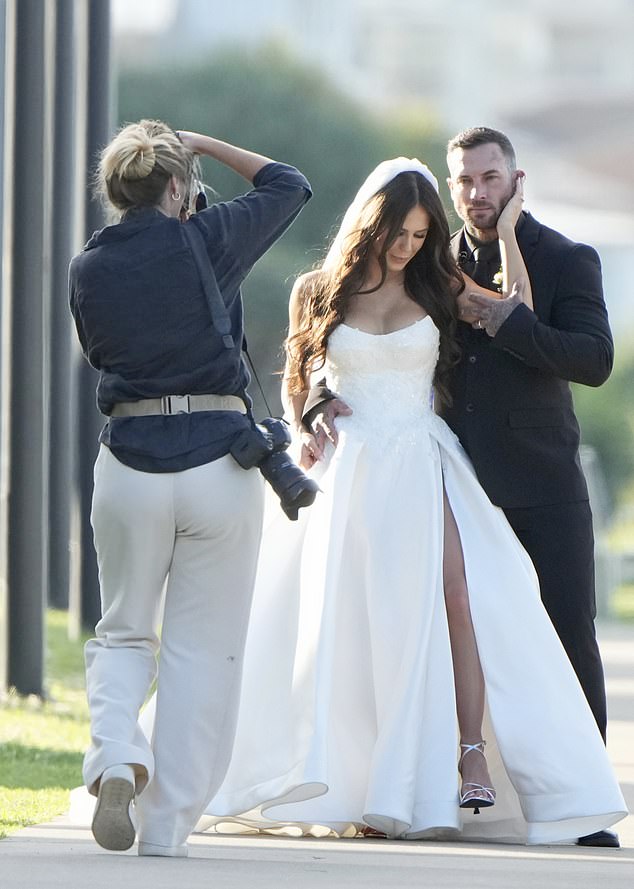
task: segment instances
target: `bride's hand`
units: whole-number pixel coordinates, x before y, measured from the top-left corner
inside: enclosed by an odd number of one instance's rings
[[[514,192],[507,203],[502,210],[497,222],[497,231],[500,238],[513,231],[523,209],[525,175],[523,171],[517,171]]]
[[[323,451],[315,435],[304,429],[299,432],[300,446],[299,466],[304,470],[308,470],[314,466],[318,461],[322,459]]]

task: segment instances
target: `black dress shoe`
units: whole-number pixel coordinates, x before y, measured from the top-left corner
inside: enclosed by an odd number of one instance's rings
[[[579,838],[576,844],[580,846],[593,847],[598,847],[619,848],[620,844],[619,839],[617,834],[608,830],[602,830]]]

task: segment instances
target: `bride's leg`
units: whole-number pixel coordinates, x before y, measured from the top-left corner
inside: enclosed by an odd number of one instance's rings
[[[475,744],[482,740],[482,725],[484,710],[484,681],[471,616],[462,549],[458,528],[447,497],[444,492],[444,536],[443,573],[444,591],[453,663],[458,723],[461,744]],[[466,755],[461,766],[462,782],[473,782],[490,788],[490,780],[485,757],[474,751]]]

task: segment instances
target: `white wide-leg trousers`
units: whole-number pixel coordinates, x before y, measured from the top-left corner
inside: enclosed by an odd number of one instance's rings
[[[119,762],[133,764],[137,776],[139,841],[167,848],[182,845],[222,781],[230,759],[238,707],[243,654],[260,539],[263,507],[263,482],[258,470],[243,471],[230,456],[178,473],[144,473],[123,465],[102,445],[96,462],[92,517],[102,600],[102,618],[96,626],[96,637],[86,644],[87,691],[91,717],[91,744],[84,761],[84,781],[93,794],[104,769]],[[156,658],[160,646],[156,714],[151,745],[138,726],[138,715],[157,673]],[[165,594],[160,644],[158,635],[163,589]]]

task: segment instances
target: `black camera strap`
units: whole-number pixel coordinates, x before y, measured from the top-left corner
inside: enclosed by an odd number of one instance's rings
[[[215,274],[201,233],[195,223],[190,223],[182,226],[196,265],[211,315],[213,326],[222,338],[225,348],[233,349],[235,344],[231,331],[231,321],[217,284]]]
[[[251,408],[251,401],[245,390],[244,398],[252,430],[245,430],[233,440],[229,450],[234,459],[246,470],[258,465],[262,474],[279,497],[283,511],[292,520],[297,520],[299,508],[312,504],[319,489],[316,481],[307,478],[299,467],[292,462],[288,456],[282,454],[290,442],[290,436],[285,428],[280,438],[278,428],[284,428],[284,422],[269,417],[259,426],[255,422]],[[235,349],[235,343],[232,335],[230,318],[220,292],[202,234],[195,224],[183,225],[185,239],[189,244],[200,278],[211,315],[213,327],[222,337],[226,349]],[[247,350],[243,334],[241,346],[247,356],[268,410],[270,410],[257,374]]]
[[[231,323],[228,313],[218,286],[214,270],[209,257],[202,234],[196,224],[182,225],[182,227],[196,265],[211,315],[213,326],[222,337],[225,347],[231,350],[234,346],[234,342],[231,332]],[[269,415],[271,415],[271,410],[252,359],[247,349],[246,338],[243,337],[243,350],[247,357],[252,372]],[[247,405],[250,400],[246,399]]]

